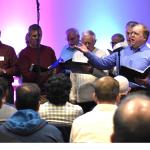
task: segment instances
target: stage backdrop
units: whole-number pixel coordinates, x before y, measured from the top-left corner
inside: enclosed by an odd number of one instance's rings
[[[58,59],[61,50],[64,44],[66,44],[65,30],[71,27],[78,28],[80,33],[86,30],[91,29],[96,33],[97,37],[97,41],[96,46],[102,49],[110,48],[110,39],[113,33],[120,33],[124,34],[125,28],[126,23],[131,20],[135,20],[143,23],[150,28],[149,12],[150,8],[150,0],[89,0],[39,0],[40,6],[40,24],[43,30],[43,34],[42,43],[50,46],[55,49],[56,55]],[[37,23],[37,9],[36,0],[0,0],[0,20],[1,40],[5,43],[11,45],[15,48],[17,55],[25,46],[25,37],[27,30],[28,26],[32,24]]]

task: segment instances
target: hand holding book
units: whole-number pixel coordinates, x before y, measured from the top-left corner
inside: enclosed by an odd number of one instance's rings
[[[124,76],[131,82],[138,83],[136,84],[143,85],[148,85],[149,76],[150,72],[150,66],[149,66],[143,71],[138,70],[124,66],[121,66],[120,69],[120,75]]]
[[[149,84],[149,77],[148,75],[145,79],[135,78],[135,82],[140,85],[148,86]]]

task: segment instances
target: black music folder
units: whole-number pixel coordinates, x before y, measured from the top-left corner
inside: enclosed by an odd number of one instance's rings
[[[129,81],[134,82],[135,82],[135,78],[139,78],[143,79],[147,77],[149,75],[150,71],[150,66],[147,67],[144,71],[136,70],[135,69],[124,66],[120,66],[120,70],[119,71],[120,75],[125,76]]]
[[[59,63],[59,68],[60,66],[62,70],[69,70],[74,73],[82,73],[89,74],[93,72],[93,68],[90,64],[86,63],[75,62],[69,61],[70,62]],[[41,66],[39,66],[35,64],[31,64],[30,69],[29,67],[29,71],[37,73],[40,68],[40,72],[44,72],[53,70],[55,68],[50,69],[52,68],[45,68]]]
[[[59,64],[62,70],[69,70],[74,73],[81,73],[88,74],[92,74],[93,70],[93,66],[87,63],[78,62],[68,61],[70,62],[61,63]]]
[[[39,72],[40,69],[40,72],[44,72],[49,71],[49,69],[35,64],[31,64],[30,68],[29,69],[30,72],[35,72],[35,73]]]
[[[69,61],[65,61],[67,62],[60,62],[57,67],[59,66],[61,68],[61,72],[65,72],[69,71],[67,72],[77,73],[86,74],[90,74],[96,77],[101,77],[106,75],[103,71],[95,68],[90,64],[89,63],[77,62]],[[39,70],[40,68],[40,72],[50,72],[54,69],[56,68],[54,67],[50,68],[52,67],[45,68],[41,66],[39,66],[35,64],[31,64],[30,69],[29,67],[29,71],[37,73],[39,72]]]

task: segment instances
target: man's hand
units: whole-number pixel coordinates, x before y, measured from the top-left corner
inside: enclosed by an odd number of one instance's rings
[[[144,78],[146,79],[135,78],[136,83],[140,85],[148,86],[149,84],[149,77]]]
[[[75,45],[74,48],[84,53],[87,53],[89,51],[85,45],[81,43],[80,46]]]
[[[6,72],[4,69],[0,68],[0,75],[4,75]]]

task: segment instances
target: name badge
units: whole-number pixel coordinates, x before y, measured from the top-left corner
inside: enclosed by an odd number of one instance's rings
[[[4,56],[0,56],[0,61],[4,61]]]

